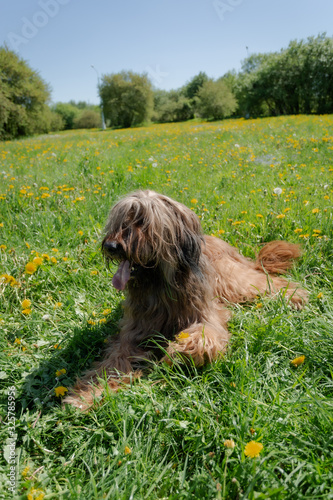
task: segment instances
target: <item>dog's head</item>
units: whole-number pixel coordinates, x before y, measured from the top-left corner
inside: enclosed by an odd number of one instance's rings
[[[123,290],[130,278],[139,280],[145,270],[161,268],[164,278],[168,280],[178,271],[185,272],[190,270],[198,272],[203,236],[200,222],[196,214],[184,205],[154,191],[137,191],[120,200],[111,210],[105,229],[105,237],[102,243],[102,248],[106,259],[117,263],[119,267],[112,281],[116,289]]]

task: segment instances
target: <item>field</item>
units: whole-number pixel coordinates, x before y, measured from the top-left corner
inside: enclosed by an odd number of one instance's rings
[[[69,132],[0,144],[0,354],[1,410],[0,499],[175,499],[333,499],[333,249],[332,240],[333,158],[333,116],[297,116],[253,120],[232,120],[210,123],[196,121],[123,130]],[[61,396],[83,370],[99,357],[108,335],[116,334],[123,296],[111,286],[112,267],[107,271],[100,251],[101,233],[111,205],[121,195],[140,187],[160,191],[188,205],[200,216],[205,232],[227,240],[245,255],[253,258],[263,242],[281,238],[302,245],[303,256],[289,276],[301,283],[310,293],[310,301],[302,311],[294,311],[282,296],[274,301],[261,296],[253,303],[235,307],[230,326],[232,341],[224,358],[204,368],[153,365],[150,372],[126,390],[107,395],[101,404],[86,414],[61,405]]]

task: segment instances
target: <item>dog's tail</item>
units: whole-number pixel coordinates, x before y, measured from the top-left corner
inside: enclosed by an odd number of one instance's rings
[[[259,253],[256,260],[256,269],[272,274],[283,274],[292,267],[293,261],[301,256],[301,250],[298,245],[289,243],[285,241],[272,241],[264,246]]]

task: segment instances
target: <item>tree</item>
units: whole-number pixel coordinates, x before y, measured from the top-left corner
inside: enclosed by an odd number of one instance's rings
[[[193,100],[204,83],[208,81],[209,79],[205,72],[200,72],[199,74],[195,76],[185,85],[184,90],[184,96],[190,99]]]
[[[125,71],[115,74],[103,75],[99,90],[100,96],[102,101],[105,118],[110,121],[111,126],[118,127],[129,127],[141,124],[151,118],[153,107],[153,92],[151,83],[145,74],[140,75],[129,71]]]
[[[242,70],[236,83],[234,91],[239,103],[239,108],[253,116],[310,113],[333,113],[333,39],[322,34],[317,37],[310,37],[306,40],[292,41],[287,48],[276,53],[251,55],[242,65]]]
[[[0,47],[0,139],[11,139],[20,136],[30,135],[36,133],[48,132],[50,125],[51,116],[47,105],[50,98],[50,91],[49,87],[43,80],[36,71],[32,70],[25,61],[12,51],[6,47]]]
[[[225,118],[231,115],[237,109],[237,103],[235,98],[225,82],[221,79],[215,81],[210,79],[204,83],[197,93],[196,100],[196,110],[201,118],[216,120]]]

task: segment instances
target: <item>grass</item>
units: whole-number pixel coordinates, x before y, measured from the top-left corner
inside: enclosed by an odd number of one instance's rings
[[[115,131],[74,131],[1,144],[0,203],[0,349],[1,414],[0,498],[31,499],[227,499],[333,499],[333,301],[332,288],[333,260],[332,233],[333,161],[332,116],[300,116],[257,120],[228,120],[216,123],[191,122]],[[199,370],[194,367],[153,365],[149,374],[118,394],[108,394],[101,405],[87,414],[62,406],[54,388],[71,386],[75,377],[100,356],[107,336],[116,333],[121,311],[121,295],[112,288],[110,272],[106,270],[100,252],[100,237],[110,206],[121,195],[138,188],[148,188],[165,193],[192,207],[201,219],[205,232],[227,240],[244,254],[252,258],[262,242],[278,239],[301,243],[305,254],[291,275],[310,291],[310,302],[301,312],[292,311],[282,296],[276,301],[261,297],[253,304],[235,307],[230,329],[233,334],[229,350],[223,359]],[[251,440],[264,445],[258,457],[245,456],[245,447]],[[305,361],[296,367],[289,362],[303,354]],[[14,441],[16,452],[15,466],[9,463]],[[12,492],[8,480],[10,473],[17,478]],[[231,438],[235,447],[226,447]]]

